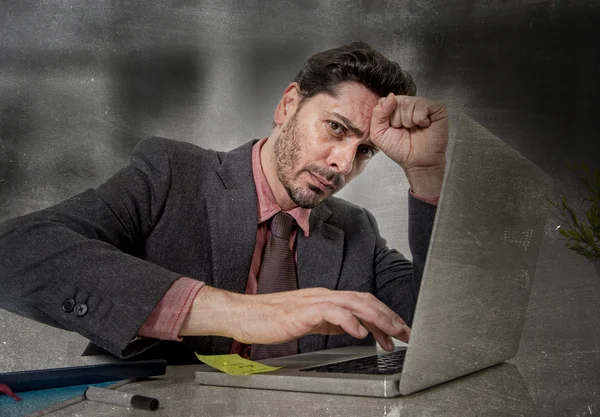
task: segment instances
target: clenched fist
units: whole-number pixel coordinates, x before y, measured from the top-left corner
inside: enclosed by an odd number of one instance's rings
[[[448,141],[448,116],[446,108],[443,104],[421,97],[395,95],[391,93],[386,97],[382,97],[373,110],[370,129],[370,137],[372,141],[384,153],[403,168],[414,192],[419,195],[426,196],[434,196],[439,195],[446,163],[445,155]]]

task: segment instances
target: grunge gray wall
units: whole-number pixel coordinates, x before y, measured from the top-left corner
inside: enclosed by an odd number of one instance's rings
[[[136,142],[149,135],[165,136],[224,151],[251,139],[268,135],[275,104],[304,59],[314,52],[354,40],[365,40],[404,66],[416,79],[419,94],[445,102],[452,112],[465,112],[529,158],[554,178],[558,193],[571,193],[572,181],[560,164],[569,158],[597,165],[600,148],[597,131],[599,86],[598,45],[595,41],[600,10],[596,1],[497,0],[493,1],[392,0],[215,1],[203,0],[123,1],[112,0],[43,2],[32,0],[1,0],[0,5],[0,221],[48,206],[103,181],[126,163],[127,156]],[[389,243],[407,254],[405,193],[407,185],[400,171],[382,155],[377,157],[365,174],[343,191],[343,196],[374,211]],[[51,329],[0,310],[0,369],[16,368],[78,355],[86,342],[78,335]],[[566,276],[539,282],[534,300],[548,304],[548,297],[567,288],[586,288],[592,295],[582,304],[598,312],[598,288],[591,265],[569,253],[550,235],[544,251],[547,260],[558,260]],[[532,342],[521,349],[526,353],[537,351],[539,341],[550,334],[531,324],[527,330]],[[532,395],[543,403],[552,401],[533,385]],[[556,265],[548,261],[541,268],[556,269]],[[589,343],[597,343],[597,330]]]

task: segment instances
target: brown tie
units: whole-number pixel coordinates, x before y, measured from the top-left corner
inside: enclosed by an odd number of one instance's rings
[[[289,246],[289,238],[295,223],[292,216],[281,211],[272,218],[270,227],[271,235],[264,249],[258,279],[257,294],[264,294],[294,290],[298,289],[295,260]],[[268,345],[252,345],[250,357],[253,361],[276,357],[292,355],[298,353],[298,339],[283,343]]]

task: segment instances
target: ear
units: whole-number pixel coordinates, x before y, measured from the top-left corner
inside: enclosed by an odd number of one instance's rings
[[[299,84],[296,82],[291,83],[285,90],[282,97],[275,110],[274,117],[274,121],[276,125],[283,125],[295,112],[301,99],[300,88]]]

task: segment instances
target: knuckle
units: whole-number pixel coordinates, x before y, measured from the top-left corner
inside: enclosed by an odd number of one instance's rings
[[[404,107],[405,106],[409,105],[410,103],[414,101],[415,98],[410,96],[402,96],[398,98],[398,100],[399,104]]]
[[[361,294],[364,300],[370,303],[374,303],[378,302],[378,300],[373,294],[368,292],[361,293]]]
[[[352,301],[359,302],[361,302],[361,304],[364,300],[362,293],[358,292],[352,292],[348,294],[351,299],[352,297]]]
[[[393,319],[400,322],[404,324],[406,324],[406,322],[398,315],[394,313],[393,315]]]
[[[335,308],[335,304],[333,302],[329,301],[323,301],[319,303],[318,307],[321,312],[330,311],[334,309]]]
[[[383,310],[379,309],[378,308],[376,312],[378,319],[383,320],[387,319],[389,316]]]

